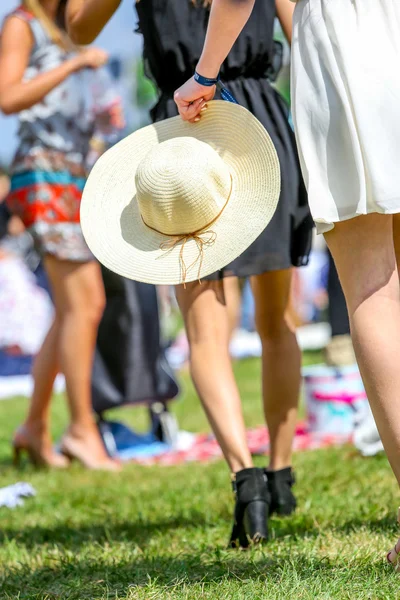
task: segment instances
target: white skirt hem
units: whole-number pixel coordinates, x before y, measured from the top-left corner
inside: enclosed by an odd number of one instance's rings
[[[376,214],[389,215],[400,214],[400,208],[395,209],[384,209],[379,211],[375,210],[364,212],[358,212],[347,215],[343,215],[339,218],[334,219],[330,222],[322,218],[315,217],[314,220],[316,227],[316,231],[318,235],[325,234],[334,229],[335,225],[340,222],[349,220],[360,216],[364,216],[368,214]]]

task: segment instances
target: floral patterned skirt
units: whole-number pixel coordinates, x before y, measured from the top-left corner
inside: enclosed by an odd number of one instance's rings
[[[80,225],[80,205],[82,193],[85,182],[85,170],[79,165],[73,164],[60,154],[47,151],[45,156],[41,155],[32,160],[32,156],[21,158],[14,162],[10,193],[6,201],[10,212],[19,216],[27,229],[33,237],[38,250],[42,255],[50,254],[62,260],[81,262],[87,262],[94,258],[84,240]]]

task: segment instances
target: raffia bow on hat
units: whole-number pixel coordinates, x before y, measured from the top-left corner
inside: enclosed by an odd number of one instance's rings
[[[160,246],[161,249],[168,252],[173,250],[177,245],[181,245],[179,256],[180,265],[182,274],[182,283],[186,289],[186,280],[187,274],[196,263],[199,263],[198,268],[198,275],[197,277],[200,284],[201,282],[200,275],[204,257],[204,247],[212,246],[215,242],[217,237],[215,232],[209,230],[201,232],[196,232],[173,237],[175,238],[167,242],[163,242]],[[199,251],[197,258],[187,267],[184,258],[184,249],[186,242],[192,238],[196,243]],[[205,238],[206,234],[209,236]]]
[[[198,123],[188,123],[177,117],[153,124],[132,134],[104,154],[95,165],[87,181],[81,204],[81,225],[86,240],[94,255],[108,268],[125,277],[152,284],[182,284],[201,279],[230,263],[252,243],[269,223],[277,206],[280,190],[280,169],[276,151],[266,130],[253,115],[240,106],[220,101],[212,101]]]

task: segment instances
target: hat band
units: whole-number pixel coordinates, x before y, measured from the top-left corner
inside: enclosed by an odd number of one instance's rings
[[[160,244],[160,249],[168,253],[175,249],[178,244],[182,243],[179,255],[179,259],[182,276],[182,283],[186,290],[186,277],[191,268],[199,261],[198,278],[199,283],[201,283],[200,275],[204,257],[204,247],[212,246],[216,242],[217,234],[209,229],[221,216],[225,209],[231,197],[233,186],[232,176],[230,174],[231,184],[229,193],[225,203],[220,211],[213,220],[201,228],[191,233],[173,234],[167,234],[154,228],[147,224],[141,215],[142,221],[146,227],[159,234],[171,238],[171,239]],[[198,254],[195,260],[187,267],[183,256],[185,244],[191,240],[195,240],[198,250]],[[204,239],[200,237],[208,234],[208,238]]]

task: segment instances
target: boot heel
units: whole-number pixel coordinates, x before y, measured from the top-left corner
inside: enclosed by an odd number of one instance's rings
[[[268,523],[270,500],[270,495],[268,490],[266,477],[262,470],[257,468],[248,468],[238,472],[234,477],[232,481],[232,485],[236,500],[234,518],[234,524],[231,535],[229,546],[235,548],[247,548],[253,544],[257,544],[268,539]]]
[[[256,500],[249,503],[245,509],[244,518],[244,527],[249,543],[257,544],[268,539],[268,530],[267,526],[268,516],[268,507],[267,503],[261,500]]]

